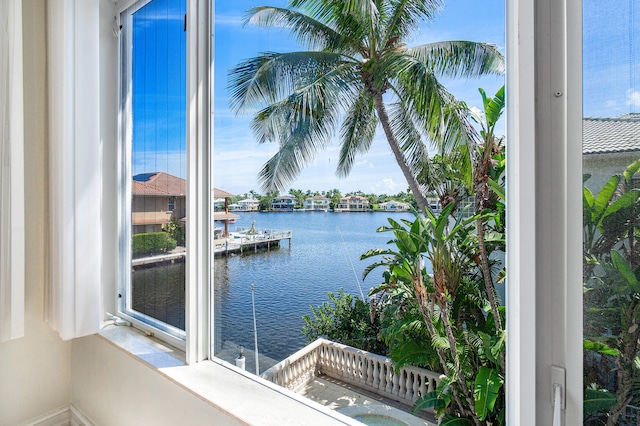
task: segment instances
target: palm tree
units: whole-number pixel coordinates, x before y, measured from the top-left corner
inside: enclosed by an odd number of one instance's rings
[[[290,0],[286,8],[263,6],[250,9],[244,22],[266,28],[277,27],[287,28],[307,50],[287,53],[267,52],[238,64],[229,74],[231,108],[237,114],[247,111],[256,111],[252,121],[252,128],[259,143],[278,142],[280,149],[262,168],[258,177],[264,190],[282,189],[292,182],[306,164],[313,160],[316,154],[327,146],[337,129],[341,148],[337,169],[338,176],[347,177],[356,157],[369,151],[379,123],[422,213],[428,208],[426,198],[416,177],[429,148],[448,150],[456,146],[468,146],[468,141],[478,139],[469,119],[467,108],[439,83],[439,78],[469,78],[504,72],[504,61],[495,46],[469,41],[450,41],[431,43],[409,48],[404,42],[417,31],[421,22],[433,20],[443,5],[440,0]]]

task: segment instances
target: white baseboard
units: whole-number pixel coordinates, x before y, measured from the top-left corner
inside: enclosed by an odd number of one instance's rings
[[[52,411],[28,422],[22,424],[21,426],[96,426],[91,421],[74,406],[72,404],[71,406]]]
[[[42,415],[32,420],[22,424],[22,426],[70,426],[70,414],[69,407],[65,407]]]
[[[69,408],[70,414],[70,421],[71,419],[70,426],[95,426],[93,422],[92,422],[72,404],[71,404]]]

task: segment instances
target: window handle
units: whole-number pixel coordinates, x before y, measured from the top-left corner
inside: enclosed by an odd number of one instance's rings
[[[566,398],[565,389],[565,377],[566,373],[564,368],[553,366],[551,368],[552,390],[553,416],[553,426],[562,426],[561,410],[565,410],[565,402]]]

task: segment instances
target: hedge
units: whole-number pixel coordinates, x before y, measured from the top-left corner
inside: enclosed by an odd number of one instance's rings
[[[148,254],[156,252],[169,251],[175,249],[177,245],[176,240],[169,237],[168,233],[162,232],[156,232],[154,233],[145,233],[133,235],[132,244],[132,249],[133,255]]]

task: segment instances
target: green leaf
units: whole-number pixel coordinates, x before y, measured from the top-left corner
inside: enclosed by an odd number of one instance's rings
[[[631,266],[623,256],[616,250],[612,250],[610,253],[612,262],[617,271],[620,273],[627,282],[633,291],[640,294],[640,284]]]
[[[594,351],[601,354],[616,356],[619,354],[619,350],[611,347],[601,342],[597,342],[585,339],[583,343],[584,350]]]
[[[594,212],[595,216],[593,222],[599,222],[604,214],[606,209],[615,193],[618,187],[620,180],[620,175],[613,175],[609,180],[603,187],[598,194],[595,199],[594,206]]]
[[[414,404],[412,408],[412,413],[417,413],[422,410],[430,408],[438,409],[439,408],[443,408],[445,405],[445,401],[439,397],[437,391],[431,391],[425,395],[418,398]]]
[[[624,176],[626,182],[629,183],[635,174],[640,173],[640,158],[626,168],[628,169],[626,169],[623,173],[623,177]]]
[[[448,415],[447,415],[440,421],[439,425],[442,426],[463,426],[470,425],[473,423],[468,419],[464,418],[460,418]]]
[[[616,395],[604,389],[598,389],[586,388],[584,394],[583,410],[585,416],[602,411],[608,411],[617,401]]]
[[[492,412],[496,401],[500,393],[500,389],[504,381],[496,369],[481,366],[476,377],[474,388],[475,410],[476,414],[481,421],[486,419],[488,415]]]
[[[493,179],[489,179],[488,182],[489,187],[493,190],[493,192],[501,199],[499,200],[505,201],[506,199],[505,188],[501,185],[494,181]]]

